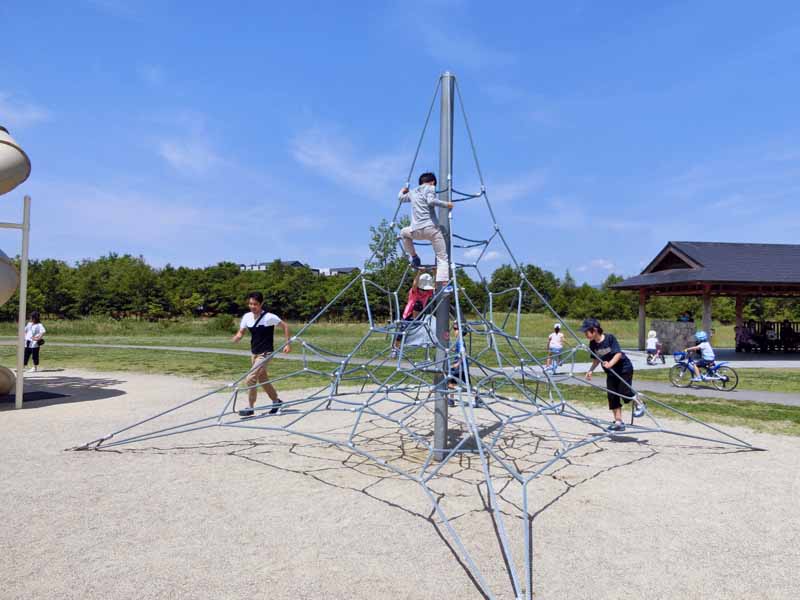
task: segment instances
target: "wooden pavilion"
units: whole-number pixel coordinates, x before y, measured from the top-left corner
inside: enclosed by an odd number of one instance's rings
[[[616,290],[639,290],[638,331],[639,348],[644,350],[646,331],[646,300],[652,296],[701,296],[703,300],[702,328],[710,332],[712,316],[712,296],[735,297],[736,326],[743,326],[743,310],[746,300],[755,297],[800,297],[800,245],[702,242],[680,242],[670,241],[639,275],[627,279],[613,286]]]

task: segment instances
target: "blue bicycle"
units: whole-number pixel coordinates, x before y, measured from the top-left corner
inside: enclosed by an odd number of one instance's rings
[[[701,382],[693,382],[694,374],[694,361],[684,352],[676,352],[672,354],[676,363],[670,370],[669,377],[672,384],[682,388],[690,387],[694,383],[710,382],[716,389],[724,391],[732,391],[738,386],[738,373],[725,362],[714,363],[706,367]]]

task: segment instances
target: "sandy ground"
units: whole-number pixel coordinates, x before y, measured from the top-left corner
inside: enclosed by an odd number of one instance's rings
[[[31,387],[67,393],[69,398],[34,402],[20,412],[0,404],[0,598],[482,598],[419,487],[359,457],[310,439],[258,430],[214,428],[97,452],[66,452],[62,449],[97,437],[209,389],[201,382],[161,375],[104,374],[72,370],[35,375]],[[800,439],[759,434],[739,429],[732,432],[769,451],[741,453],[715,444],[659,435],[592,444],[528,489],[534,517],[534,593],[537,598],[800,598]],[[444,475],[433,486],[444,508],[497,598],[514,597],[486,505],[475,456],[466,456],[444,468]],[[411,471],[422,464],[426,453],[385,421],[362,423],[362,445]],[[531,423],[503,440],[505,457],[528,469],[552,456],[553,441],[541,424]],[[493,469],[517,565],[521,562],[523,522],[519,518],[520,487]],[[336,437],[345,434],[354,419],[348,413],[323,413],[303,425],[304,430]],[[217,396],[162,420],[166,425],[209,414],[225,400]],[[566,436],[582,436],[581,426],[561,423]],[[430,430],[423,413],[414,425],[421,434]]]

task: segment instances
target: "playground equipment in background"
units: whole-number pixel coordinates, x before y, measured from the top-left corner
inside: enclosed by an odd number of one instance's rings
[[[31,164],[27,155],[11,136],[5,127],[0,126],[0,195],[7,193],[11,191],[25,181],[29,177],[31,170]]]
[[[0,249],[0,307],[4,304],[11,298],[18,288],[19,282],[19,273],[16,267],[7,255]]]
[[[17,360],[18,381],[15,381],[14,373],[5,368],[0,377],[0,392],[9,383],[9,389],[2,393],[7,393],[12,388],[16,388],[16,407],[21,409],[23,393],[22,378],[24,333],[26,319],[27,279],[30,204],[30,198],[26,196],[23,203],[23,223],[0,223],[0,228],[11,229],[20,229],[22,233],[22,245],[20,258],[21,274],[5,253],[0,250],[0,306],[8,301],[17,289],[20,289]],[[29,158],[5,127],[0,126],[0,195],[8,193],[28,179],[31,171],[31,163]]]
[[[7,395],[14,389],[16,382],[16,378],[13,372],[6,367],[0,366],[0,396]]]

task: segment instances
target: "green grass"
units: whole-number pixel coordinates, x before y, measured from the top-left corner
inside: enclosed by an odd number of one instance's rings
[[[675,395],[647,392],[647,395],[686,413],[698,419],[719,425],[743,426],[761,432],[800,436],[800,407],[796,407],[747,401],[705,398],[687,395]],[[569,385],[561,387],[568,390],[568,397],[573,401],[588,405],[607,407],[606,393],[584,386]],[[677,418],[684,421],[684,418],[671,411],[651,402],[647,408],[657,417]]]
[[[789,393],[800,393],[800,369],[774,369],[736,368],[739,378],[739,388],[750,390]],[[642,379],[669,383],[669,369],[641,370],[636,371],[636,377]]]
[[[101,351],[84,348],[49,347],[43,350],[42,363],[43,368],[81,368],[104,372],[125,372],[156,373],[195,377],[215,381],[231,381],[244,373],[250,364],[246,357],[165,351],[151,352],[140,350],[105,349]],[[800,436],[800,408],[736,400],[714,399],[653,393],[647,394],[703,420],[717,424],[741,426],[764,432]],[[590,406],[606,407],[606,397],[603,392],[588,387],[571,385],[563,387],[571,401]],[[302,373],[275,384],[278,389],[296,389],[321,387],[330,382],[329,378],[311,373]],[[274,378],[294,372],[302,367],[302,363],[296,361],[276,360],[270,363],[270,375]],[[0,364],[13,365],[15,355],[13,347],[0,347]],[[651,402],[650,408],[657,417],[681,418],[674,413]],[[331,371],[331,365],[310,363],[311,367],[326,371]],[[391,369],[380,369],[378,376],[385,377],[392,373]]]
[[[42,350],[42,368],[79,368],[104,372],[124,372],[155,373],[193,377],[215,381],[233,381],[246,372],[250,365],[248,357],[164,351],[151,352],[140,350],[107,349],[99,350],[80,348],[48,347]],[[312,374],[302,374],[275,384],[281,389],[297,389],[311,387],[320,387],[330,382],[330,378]],[[270,363],[269,372],[272,378],[289,374],[303,368],[302,362],[296,361],[275,360]],[[12,367],[15,360],[14,348],[0,346],[0,363]],[[310,363],[310,367],[330,370],[331,366]]]
[[[59,341],[89,343],[93,342],[216,347],[233,347],[229,337],[235,332],[238,322],[236,318],[216,317],[212,319],[183,319],[152,322],[131,319],[117,320],[105,318],[90,318],[75,320],[58,320],[45,322],[49,338]],[[309,341],[334,351],[343,352],[353,347],[369,329],[366,323],[331,323],[322,321],[313,325],[306,336]],[[547,338],[555,321],[551,314],[524,314],[520,322],[520,339],[527,348],[538,355],[545,352]],[[603,320],[604,328],[617,336],[623,347],[636,347],[638,338],[638,326],[636,321]],[[715,346],[728,347],[733,345],[733,328],[716,323]],[[16,335],[15,323],[0,323],[0,336],[12,337]],[[515,334],[516,320],[513,316],[504,328],[509,332]],[[567,324],[576,331],[581,322],[575,319],[566,319]],[[302,327],[303,323],[290,323],[291,331],[296,332]],[[494,321],[500,325],[503,316],[497,313]],[[377,336],[382,339],[378,345],[382,344],[384,336]]]

